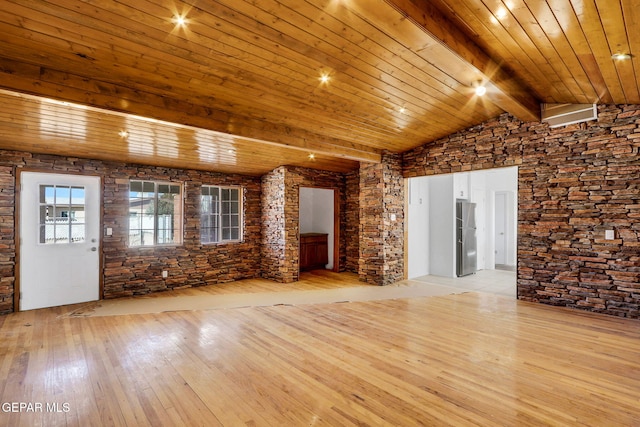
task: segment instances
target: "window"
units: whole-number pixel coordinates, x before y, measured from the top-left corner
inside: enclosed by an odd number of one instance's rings
[[[130,214],[129,219],[129,246],[141,246],[174,245],[182,243],[182,208],[181,185],[172,183],[131,180],[130,184],[129,201]]]
[[[201,193],[200,211],[201,215],[201,243],[214,243],[228,241],[238,241],[242,239],[242,231],[241,227],[242,221],[242,189],[237,187],[201,186]]]
[[[39,236],[39,242],[43,244],[64,244],[84,242],[85,238],[85,223],[84,219],[85,203],[85,187],[49,185],[39,186],[39,225],[40,229]]]

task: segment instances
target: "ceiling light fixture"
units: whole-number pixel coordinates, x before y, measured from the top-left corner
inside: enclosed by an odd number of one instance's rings
[[[632,56],[630,54],[626,53],[617,53],[612,55],[612,59],[618,61],[631,59]]]
[[[487,90],[485,86],[481,84],[480,84],[475,87],[475,94],[480,97],[485,95]]]
[[[309,160],[315,160],[315,154],[312,153],[308,155]]]
[[[181,15],[178,15],[174,17],[174,21],[176,25],[182,27],[186,25],[187,21],[185,17]]]
[[[330,78],[330,76],[326,73],[322,73],[319,79],[321,83],[325,84],[329,82]]]
[[[400,107],[399,112],[403,114],[407,111],[406,110],[405,107]]]
[[[129,134],[126,130],[122,130],[119,132],[119,136],[122,138],[127,138]]]
[[[507,9],[503,7],[499,7],[495,14],[495,18],[498,20],[502,20],[506,18],[508,14]]]

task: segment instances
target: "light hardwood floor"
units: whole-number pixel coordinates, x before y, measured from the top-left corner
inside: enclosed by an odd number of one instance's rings
[[[0,317],[0,397],[5,410],[10,402],[43,403],[43,412],[0,412],[0,425],[143,426],[177,425],[232,426],[388,425],[393,426],[432,425],[488,426],[547,425],[631,426],[640,424],[640,322],[529,303],[498,295],[473,292],[456,295],[365,302],[241,308],[205,311],[185,311],[156,314],[77,318],[66,315],[73,307],[37,310]],[[281,290],[284,285],[259,280],[241,290]],[[340,285],[340,276],[327,275],[323,286]],[[47,412],[46,404],[57,404],[58,412]]]

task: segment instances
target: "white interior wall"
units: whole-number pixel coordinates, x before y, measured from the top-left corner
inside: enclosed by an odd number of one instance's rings
[[[334,237],[334,190],[314,188],[300,187],[299,202],[299,217],[300,233],[328,233],[328,244],[329,262],[324,268],[333,269]]]
[[[476,221],[477,257],[477,270],[487,269],[487,254],[489,251],[487,240],[487,223],[488,219],[486,199],[486,183],[485,174],[474,173],[470,175],[470,184],[471,190],[470,197],[470,201],[476,204]]]
[[[453,193],[450,195],[455,199],[463,199],[470,200],[470,172],[459,172],[451,175],[453,178]]]
[[[408,249],[408,277],[413,278],[423,276],[429,274],[429,181],[428,177],[419,177],[408,180],[408,227],[411,231],[408,235],[407,239]]]
[[[429,177],[429,251],[428,255],[429,263],[429,274],[450,277],[455,277],[456,239],[455,218],[454,180],[452,174]]]

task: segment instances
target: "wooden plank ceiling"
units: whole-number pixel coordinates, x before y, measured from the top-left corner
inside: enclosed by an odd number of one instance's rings
[[[506,111],[524,120],[539,120],[541,103],[639,103],[640,0],[504,0],[222,0],[218,1],[138,0],[100,1],[60,0],[42,1],[4,0],[0,5],[0,138],[0,148],[255,175],[260,175],[284,164],[338,171],[354,170],[360,162],[378,162],[382,151],[402,152],[497,116]],[[473,86],[482,83],[489,89],[484,97],[476,97]],[[614,60],[615,53],[632,54],[629,60]]]

